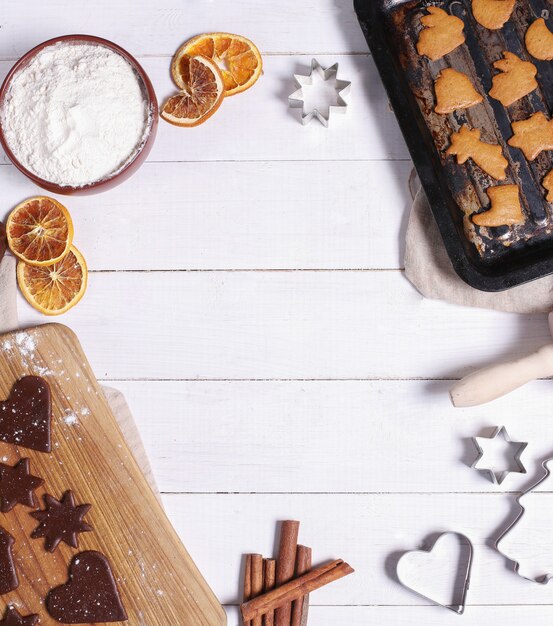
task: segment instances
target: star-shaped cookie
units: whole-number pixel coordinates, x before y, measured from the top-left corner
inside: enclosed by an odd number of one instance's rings
[[[91,508],[91,504],[76,505],[72,491],[66,491],[60,501],[48,494],[44,494],[45,509],[31,513],[31,516],[40,522],[32,534],[32,538],[38,538],[45,537],[45,549],[53,553],[62,541],[74,548],[78,548],[78,534],[92,531],[93,527],[82,520]]]
[[[35,614],[30,615],[26,616],[22,616],[14,606],[10,605],[6,610],[4,617],[0,622],[0,626],[35,626],[38,622],[39,616]]]
[[[535,160],[542,151],[553,150],[553,120],[548,120],[544,113],[540,111],[535,113],[528,119],[511,123],[514,134],[508,142],[510,146],[520,148],[524,153],[527,159],[531,161]]]
[[[542,184],[544,188],[548,191],[546,198],[549,203],[553,203],[553,168],[544,178]]]
[[[36,497],[34,491],[43,484],[44,480],[30,473],[30,460],[27,458],[21,459],[14,467],[4,464],[0,464],[0,512],[6,513],[12,510],[18,503],[35,509],[37,505]]]

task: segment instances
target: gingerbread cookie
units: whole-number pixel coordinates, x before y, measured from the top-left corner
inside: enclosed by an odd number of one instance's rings
[[[528,52],[537,59],[546,61],[553,60],[553,35],[547,26],[546,22],[543,18],[539,18],[528,29],[525,37],[525,41]]]
[[[553,203],[553,168],[545,177],[543,181],[543,186],[548,192],[546,198],[548,202]]]
[[[535,160],[542,151],[553,150],[553,120],[548,120],[542,111],[533,114],[530,118],[525,120],[511,123],[514,134],[508,142],[509,146],[520,148],[524,153],[527,159],[531,161]]]
[[[488,211],[473,216],[472,220],[476,225],[484,227],[495,227],[519,224],[524,222],[525,218],[521,208],[519,189],[517,185],[505,185],[488,188],[486,191],[491,203],[491,207]]]
[[[31,473],[29,458],[23,458],[13,467],[0,462],[0,511],[3,513],[9,513],[13,508],[19,504],[32,508],[37,508],[37,500],[34,492],[44,483],[43,479]]]
[[[419,54],[426,56],[433,61],[437,60],[449,53],[465,42],[464,29],[464,22],[460,19],[449,14],[441,8],[433,6],[428,6],[428,14],[421,17],[421,22],[424,27],[420,34],[418,42],[416,47]]]
[[[456,155],[458,164],[464,164],[468,159],[472,159],[482,170],[497,180],[505,180],[508,163],[507,159],[503,156],[503,152],[501,146],[486,143],[481,140],[481,132],[477,129],[470,129],[465,125],[459,131],[451,136],[451,145],[446,152],[447,155]]]
[[[92,531],[93,527],[86,523],[83,518],[91,508],[91,504],[76,505],[72,491],[65,491],[60,501],[48,494],[43,495],[46,509],[30,513],[32,517],[39,521],[39,524],[32,533],[31,538],[45,538],[45,549],[53,553],[62,541],[74,548],[78,548],[78,534]]]
[[[52,407],[50,388],[45,379],[35,376],[25,376],[16,382],[8,399],[0,403],[0,440],[9,443],[43,452],[51,452],[51,417]]]
[[[114,576],[109,562],[105,556],[95,551],[87,551],[76,555],[71,562],[69,569],[69,579],[67,583],[51,590],[47,598],[46,604],[49,614],[56,620],[64,624],[81,624],[118,622],[127,621],[127,615],[122,603]]]
[[[473,14],[477,22],[486,28],[493,30],[500,29],[510,18],[514,8],[516,0],[472,0],[472,8]]]
[[[497,61],[492,65],[501,72],[492,78],[493,86],[489,93],[490,96],[498,100],[505,106],[509,106],[521,98],[527,95],[537,88],[538,84],[536,80],[537,68],[530,62],[521,60],[518,56],[508,51],[503,51],[504,58]]]
[[[476,105],[482,102],[483,98],[475,89],[469,77],[462,73],[450,68],[441,71],[435,83],[436,98],[437,102],[435,108],[435,112],[439,114],[448,114],[458,109],[465,109]]]
[[[13,547],[15,540],[13,536],[6,530],[0,527],[0,595],[4,595],[18,588],[19,582],[13,556]]]
[[[14,605],[9,605],[7,608],[3,618],[0,622],[0,626],[37,626],[39,621],[39,616],[35,614],[24,616],[16,609]]]
[[[5,226],[1,221],[0,224],[0,262],[1,262],[7,250],[7,238]]]

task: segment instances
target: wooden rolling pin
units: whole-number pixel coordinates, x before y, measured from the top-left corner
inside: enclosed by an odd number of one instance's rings
[[[460,408],[476,406],[490,402],[509,393],[535,379],[553,376],[553,343],[543,347],[535,353],[511,362],[504,363],[482,369],[467,376],[453,386],[450,391],[450,395],[453,405]],[[553,336],[553,313],[549,314],[549,324],[550,330]]]

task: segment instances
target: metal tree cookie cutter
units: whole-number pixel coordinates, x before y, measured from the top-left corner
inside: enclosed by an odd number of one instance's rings
[[[501,485],[507,476],[511,473],[527,474],[527,471],[520,458],[523,452],[529,444],[526,442],[517,442],[512,440],[509,436],[505,427],[501,426],[496,428],[490,437],[473,437],[472,439],[479,454],[471,467],[487,474],[494,484]],[[513,453],[511,457],[512,462],[516,469],[499,469],[493,466],[484,467],[480,461],[485,460],[485,452],[480,442],[484,440],[491,441],[499,437],[502,438],[509,448],[513,448]]]
[[[308,124],[313,118],[317,118],[325,127],[328,127],[331,113],[333,111],[344,114],[347,110],[347,102],[341,97],[348,94],[351,86],[351,82],[340,80],[337,77],[339,64],[337,63],[326,69],[323,68],[316,59],[312,59],[311,66],[311,72],[307,75],[293,75],[298,89],[289,96],[289,106],[292,108],[302,108],[302,114],[301,120],[304,125]],[[327,98],[327,102],[323,108],[319,103],[310,110],[306,105],[307,98],[303,88],[308,87],[312,87],[314,83],[314,77],[318,82],[327,83],[331,86],[331,81],[335,81],[332,87],[332,96]]]
[[[528,506],[523,506],[522,501],[534,492],[540,486],[550,479],[552,475],[549,465],[553,463],[553,458],[544,460],[541,466],[545,473],[538,481],[520,495],[516,500],[519,510],[515,518],[502,532],[497,539],[494,540],[494,546],[499,553],[513,564],[513,570],[522,578],[528,581],[545,585],[553,578],[553,566],[550,564],[541,566],[542,573],[538,575],[532,575],[521,573],[521,568],[526,567],[520,558],[516,559],[508,555],[505,550],[501,548],[501,544],[510,533],[521,523],[522,519],[526,517]],[[533,553],[542,557],[550,554],[550,549],[539,550],[539,546],[534,546]],[[550,534],[548,525],[539,524],[545,532],[548,538]]]
[[[428,547],[424,547],[418,550],[409,551],[403,554],[397,562],[396,573],[398,582],[405,588],[436,605],[450,610],[459,615],[464,613],[467,595],[470,585],[474,548],[472,542],[464,535],[458,532],[450,531],[439,534]],[[439,601],[417,590],[416,586],[419,581],[419,575],[413,583],[407,581],[406,575],[400,573],[402,563],[415,559],[422,561],[428,558],[445,537],[457,537],[459,544],[459,558],[455,565],[454,580],[450,604]],[[416,569],[417,575],[422,570],[420,565]]]

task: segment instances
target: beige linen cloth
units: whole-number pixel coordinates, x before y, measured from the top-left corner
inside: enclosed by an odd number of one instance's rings
[[[410,182],[411,193],[414,198],[406,235],[405,272],[407,278],[423,296],[465,306],[493,309],[506,312],[530,314],[553,312],[553,275],[511,289],[505,292],[493,293],[482,292],[467,285],[456,273],[449,258],[426,196],[417,179]]]
[[[145,476],[156,495],[160,498],[156,483],[141,439],[133,417],[124,396],[118,390],[104,386],[102,388],[107,401],[129,446]],[[19,329],[16,300],[17,287],[16,282],[16,260],[10,256],[5,256],[0,263],[0,334]]]

